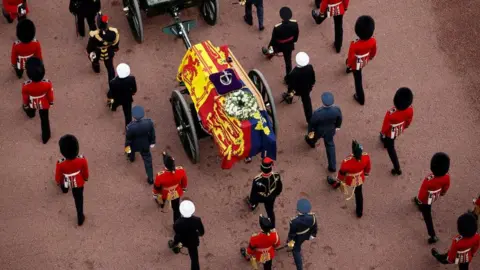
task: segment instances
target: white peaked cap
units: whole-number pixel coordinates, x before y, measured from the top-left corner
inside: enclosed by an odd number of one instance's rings
[[[298,52],[296,56],[296,62],[299,67],[303,67],[309,64],[309,56],[304,52]]]
[[[188,200],[184,200],[186,201],[182,201],[179,208],[180,208],[180,212],[182,216],[186,218],[190,218],[193,214],[195,212],[195,208],[194,203]]]
[[[127,64],[123,63],[122,63],[117,66],[116,71],[119,78],[125,78],[130,75],[130,68]]]

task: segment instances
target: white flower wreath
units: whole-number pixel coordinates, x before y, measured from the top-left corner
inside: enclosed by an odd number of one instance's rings
[[[258,106],[255,96],[247,90],[241,89],[230,93],[225,97],[225,101],[224,108],[226,112],[229,116],[234,117],[240,120],[245,120],[253,118],[254,114],[258,111]]]

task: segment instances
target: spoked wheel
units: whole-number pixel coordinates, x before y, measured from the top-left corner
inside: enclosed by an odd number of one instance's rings
[[[174,90],[170,99],[173,111],[174,119],[179,137],[183,146],[185,151],[193,164],[197,163],[199,159],[199,150],[198,139],[195,126],[195,123],[188,105],[183,96],[178,90]]]
[[[212,26],[216,24],[219,12],[219,0],[203,0],[201,5],[200,6],[200,11],[203,18],[207,24],[212,25]]]
[[[264,102],[267,112],[271,119],[273,126],[274,131],[276,136],[278,136],[277,130],[278,128],[278,124],[275,104],[274,101],[271,89],[262,73],[258,69],[254,69],[248,72],[248,76],[253,82],[255,86],[260,93]]]
[[[142,43],[144,41],[144,37],[143,24],[139,5],[138,0],[123,0],[125,14],[129,23],[130,28],[135,39],[138,43]]]

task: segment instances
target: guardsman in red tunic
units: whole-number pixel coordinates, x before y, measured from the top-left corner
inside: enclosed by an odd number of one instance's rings
[[[480,236],[477,232],[478,227],[476,217],[470,213],[465,213],[458,218],[457,223],[457,229],[459,234],[453,238],[452,243],[447,253],[441,254],[434,247],[431,251],[432,255],[440,262],[443,264],[456,264],[459,266],[459,270],[469,270],[469,265],[479,248],[480,244]]]
[[[180,207],[180,199],[183,195],[187,188],[187,176],[185,170],[180,166],[175,167],[175,163],[174,158],[169,155],[165,152],[163,152],[163,160],[165,168],[164,170],[158,173],[155,179],[153,190],[154,198],[159,205],[163,208],[166,203],[170,202],[173,209],[173,218],[174,224],[181,215],[179,207]]]
[[[241,253],[244,258],[249,261],[254,269],[258,269],[257,263],[260,263],[264,265],[264,270],[272,270],[272,263],[275,256],[275,248],[279,247],[280,243],[280,239],[278,234],[272,224],[269,218],[260,215],[259,220],[261,231],[260,233],[253,234],[249,240],[249,244],[247,248],[241,248]]]
[[[356,93],[353,97],[359,104],[364,105],[365,101],[365,98],[362,79],[362,70],[376,55],[377,50],[376,39],[372,37],[375,29],[375,24],[373,18],[369,16],[360,16],[357,20],[355,26],[355,32],[359,38],[351,42],[346,63],[347,66],[346,73],[353,72]]]
[[[88,164],[86,158],[82,155],[78,155],[79,151],[79,146],[77,138],[72,135],[68,134],[61,137],[59,141],[60,152],[65,157],[57,161],[55,178],[56,184],[62,188],[63,193],[67,193],[70,186],[72,188],[72,192],[74,199],[77,212],[78,225],[81,226],[85,220],[83,209],[83,194],[85,181],[88,181],[89,175]]]
[[[450,175],[448,174],[450,163],[450,159],[448,155],[442,152],[439,152],[434,155],[431,160],[431,166],[430,164],[431,173],[424,178],[418,194],[413,200],[421,212],[425,222],[429,236],[428,243],[431,244],[436,243],[438,239],[435,232],[431,213],[432,205],[440,196],[444,196],[448,190],[450,185]]]
[[[413,107],[411,106],[413,102],[413,93],[409,88],[403,87],[398,89],[393,99],[394,106],[386,112],[380,134],[380,138],[388,152],[388,154],[392,162],[394,167],[390,172],[394,175],[401,175],[402,173],[395,148],[395,139],[399,136],[409,127],[413,119]]]
[[[343,41],[343,16],[347,9],[349,4],[349,0],[314,0],[318,10],[312,10],[312,16],[317,24],[321,24],[326,18],[333,17],[334,21],[335,33],[334,49],[335,48],[337,53],[339,53],[341,49]]]
[[[38,110],[41,121],[42,141],[45,145],[50,138],[51,134],[49,120],[49,109],[54,103],[53,88],[52,84],[48,79],[44,79],[45,69],[41,60],[35,57],[31,57],[27,61],[26,65],[27,75],[31,79],[23,83],[22,92],[23,109],[29,118],[33,118]]]
[[[16,33],[18,40],[15,41],[12,46],[11,57],[11,64],[15,71],[18,78],[22,77],[25,67],[25,63],[28,58],[32,57],[36,57],[42,60],[42,53],[40,44],[35,38],[36,29],[34,23],[27,19],[21,21],[17,24]]]
[[[25,19],[29,11],[28,7],[27,2],[26,0],[2,0],[3,4],[3,8],[2,12],[8,23],[12,23],[17,17],[19,20]]]
[[[345,194],[349,194],[345,186],[353,188],[353,192],[347,200],[349,200],[355,195],[356,207],[356,214],[358,218],[361,218],[363,214],[363,199],[362,186],[367,176],[369,176],[371,169],[371,164],[369,155],[365,152],[363,152],[363,147],[355,139],[352,143],[352,153],[347,158],[343,160],[336,179],[330,176],[327,177],[327,181],[335,190],[339,187],[343,190]]]

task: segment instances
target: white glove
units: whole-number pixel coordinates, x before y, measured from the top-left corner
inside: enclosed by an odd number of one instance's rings
[[[336,128],[336,131],[339,131],[340,129],[341,128]]]
[[[93,63],[94,59],[96,59],[96,55],[95,52],[91,52],[89,55],[90,60],[91,60]]]
[[[312,240],[316,238],[314,236],[310,236],[309,240]]]
[[[154,148],[155,144],[151,144],[150,147],[150,148]]]

